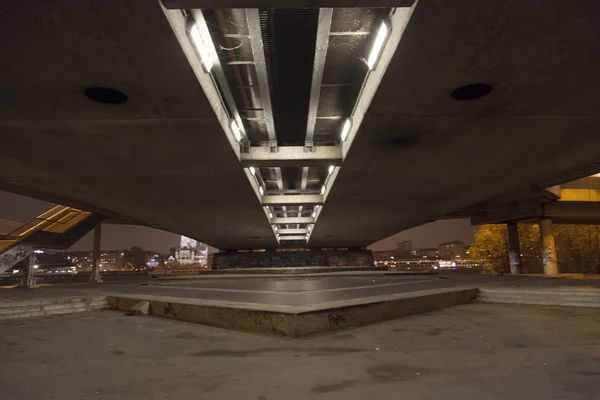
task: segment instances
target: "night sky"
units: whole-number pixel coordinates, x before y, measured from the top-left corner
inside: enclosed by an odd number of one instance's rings
[[[395,249],[397,242],[404,240],[413,240],[413,248],[435,247],[439,244],[446,241],[459,240],[470,244],[472,240],[473,229],[467,219],[445,220],[428,224],[399,233],[381,241],[373,244],[370,248],[374,250],[384,250]],[[103,225],[102,246],[104,250],[114,250],[127,248],[137,245],[147,250],[151,250],[166,254],[171,246],[177,246],[179,242],[179,235],[141,226],[110,225]],[[53,204],[5,192],[0,191],[0,219],[26,223],[55,205]],[[92,250],[92,234],[91,232],[74,245],[70,250]]]

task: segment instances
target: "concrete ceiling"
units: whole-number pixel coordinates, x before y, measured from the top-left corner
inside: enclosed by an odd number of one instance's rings
[[[369,243],[431,220],[475,202],[535,184],[546,187],[600,171],[600,82],[600,2],[590,1],[572,3],[559,1],[423,0],[418,2],[408,26],[365,117],[316,226],[311,241],[320,245]],[[453,89],[476,81],[494,84],[494,91],[486,97],[471,101],[455,101],[449,96]]]
[[[275,247],[277,243],[254,194],[213,112],[158,3],[153,1],[134,1],[119,3],[100,1],[39,2],[35,4],[12,2],[0,12],[0,35],[11,40],[3,40],[0,45],[2,55],[0,103],[0,184],[2,189],[54,202],[121,216],[144,222],[150,226],[199,238],[218,248],[242,246],[255,247]],[[125,104],[116,105],[95,103],[84,96],[84,88],[95,85],[113,87],[125,92],[130,98]]]
[[[311,237],[309,246],[363,246],[488,198],[534,185],[549,186],[600,171],[600,74],[600,5],[597,1],[481,0],[420,0],[335,180]],[[8,191],[140,221],[154,227],[190,236],[222,249],[278,246],[267,218],[158,2],[140,0],[115,4],[107,1],[12,3],[1,6],[0,29],[2,55],[0,105],[0,187]],[[128,95],[129,101],[120,105],[95,104],[83,95],[84,88],[92,85],[115,87]],[[493,93],[474,101],[454,101],[449,95],[454,88],[478,81],[493,84]]]

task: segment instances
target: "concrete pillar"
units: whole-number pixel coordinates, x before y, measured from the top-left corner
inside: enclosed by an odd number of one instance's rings
[[[522,268],[521,251],[520,247],[518,227],[517,223],[507,223],[508,239],[508,247],[510,267],[511,274],[522,274]]]
[[[542,246],[542,255],[545,275],[557,275],[558,273],[557,255],[554,237],[552,231],[552,221],[548,218],[542,218],[539,223]]]
[[[35,270],[34,266],[35,266],[36,259],[34,253],[25,260],[25,278],[21,283],[21,287],[28,288],[37,288],[35,276]]]
[[[101,283],[103,279],[101,278],[99,269],[100,265],[101,240],[101,224],[98,224],[94,229],[93,245],[92,260],[92,272],[90,278],[90,282]]]

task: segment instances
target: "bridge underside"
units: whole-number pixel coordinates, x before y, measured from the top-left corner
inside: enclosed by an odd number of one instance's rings
[[[336,176],[307,245],[315,247],[359,247],[497,196],[536,185],[545,188],[600,171],[600,46],[597,39],[600,3],[592,1],[578,2],[577,6],[564,1],[420,0],[416,6],[382,79],[357,131]],[[194,237],[220,249],[279,247],[279,242],[247,175],[220,122],[193,69],[158,2],[39,2],[24,4],[12,2],[0,13],[0,36],[7,38],[0,45],[4,66],[0,71],[3,88],[0,94],[0,188],[6,190]],[[82,93],[91,85],[117,88],[129,97],[124,104],[95,104]],[[456,101],[451,96],[453,89],[480,81],[493,86],[490,95],[471,101]],[[328,62],[345,64],[344,43],[330,38]],[[218,7],[221,1],[188,1],[181,7]],[[295,135],[277,131],[279,146],[299,141]],[[316,29],[315,24],[308,53],[310,72],[314,66]],[[266,2],[248,0],[243,7],[270,7]],[[274,113],[275,127],[280,126],[281,114]],[[309,108],[300,100],[292,106]],[[305,229],[294,225],[282,229]]]

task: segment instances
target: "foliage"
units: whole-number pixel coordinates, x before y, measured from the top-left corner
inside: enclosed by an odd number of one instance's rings
[[[122,258],[123,260],[123,265],[127,267],[140,268],[145,268],[147,260],[146,255],[143,249],[139,246],[135,246],[126,250]]]
[[[559,271],[563,273],[600,273],[600,226],[594,225],[555,225],[554,230],[559,267]]]
[[[559,269],[560,273],[600,273],[600,226],[592,225],[570,225],[554,224],[553,229],[557,251]],[[509,267],[506,225],[481,225],[475,235],[473,244],[470,250],[470,258],[484,261],[484,272],[490,272],[494,271],[509,272]],[[523,269],[524,273],[543,273],[539,226],[535,224],[519,224],[519,232]]]
[[[469,257],[476,260],[483,260],[483,271],[489,273],[494,271],[503,272],[509,269],[509,266],[507,253],[508,249],[507,240],[507,230],[506,225],[481,225],[474,236],[474,242],[469,251]]]

